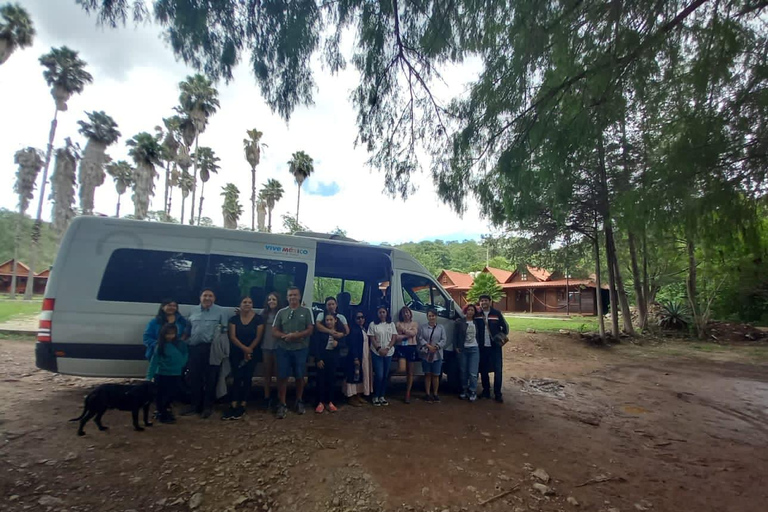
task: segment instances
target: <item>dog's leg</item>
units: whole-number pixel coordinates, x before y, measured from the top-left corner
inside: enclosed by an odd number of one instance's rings
[[[132,417],[134,429],[136,431],[144,431],[144,428],[140,427],[138,422],[139,418],[139,410],[137,409],[133,409],[132,412]]]
[[[143,410],[143,415],[144,425],[147,426],[151,426],[154,424],[153,423],[149,421],[149,412],[150,404],[149,402],[144,405]]]
[[[89,411],[85,412],[80,421],[79,427],[77,432],[78,436],[83,436],[86,434],[85,433],[83,429],[84,426],[96,413],[90,410],[87,410]]]
[[[95,418],[94,420],[96,424],[100,431],[104,431],[108,430],[108,427],[104,426],[101,422],[101,420],[105,411],[100,411],[102,412],[97,413]]]

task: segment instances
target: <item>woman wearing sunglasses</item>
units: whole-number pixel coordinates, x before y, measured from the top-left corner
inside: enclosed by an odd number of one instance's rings
[[[354,321],[350,327],[350,332],[347,338],[348,354],[346,359],[344,393],[350,405],[357,407],[367,404],[363,396],[368,397],[372,393],[373,385],[371,359],[368,337],[366,333],[366,321],[365,316],[361,311],[354,315]]]

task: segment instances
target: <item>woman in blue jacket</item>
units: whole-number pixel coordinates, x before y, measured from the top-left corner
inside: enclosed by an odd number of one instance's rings
[[[145,359],[150,360],[155,352],[155,346],[157,342],[161,328],[167,323],[172,323],[176,325],[179,336],[186,332],[187,321],[178,311],[178,303],[172,299],[164,299],[161,303],[156,317],[149,321],[146,327],[143,337],[143,342],[146,348],[145,353]]]

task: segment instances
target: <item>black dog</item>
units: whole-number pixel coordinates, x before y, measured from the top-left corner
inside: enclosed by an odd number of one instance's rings
[[[145,381],[136,385],[104,384],[99,386],[87,395],[84,402],[84,410],[79,417],[71,419],[70,421],[80,421],[78,432],[79,437],[85,435],[83,428],[86,423],[95,416],[94,421],[101,432],[109,428],[101,424],[102,415],[109,409],[115,409],[125,411],[131,411],[132,415],[134,430],[139,431],[145,430],[138,425],[139,409],[143,409],[143,418],[145,426],[153,426],[148,417],[149,407],[156,395],[156,386],[153,382]]]

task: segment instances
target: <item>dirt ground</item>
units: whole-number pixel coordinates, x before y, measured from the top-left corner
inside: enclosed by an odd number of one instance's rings
[[[84,437],[76,437],[76,424],[66,422],[80,413],[83,396],[100,381],[52,374],[34,369],[32,340],[0,340],[0,510],[107,511],[252,510],[269,511],[529,511],[766,511],[768,493],[768,352],[753,346],[724,351],[695,350],[680,341],[651,346],[590,347],[566,335],[516,333],[505,350],[504,405],[485,400],[471,405],[445,393],[441,404],[401,403],[402,385],[394,387],[389,408],[343,408],[337,413],[294,415],[280,422],[264,412],[251,411],[241,422],[223,422],[218,419],[180,418],[176,425],[157,425],[142,432],[132,432],[129,412],[107,412],[103,421],[111,430],[100,433],[91,422]]]

